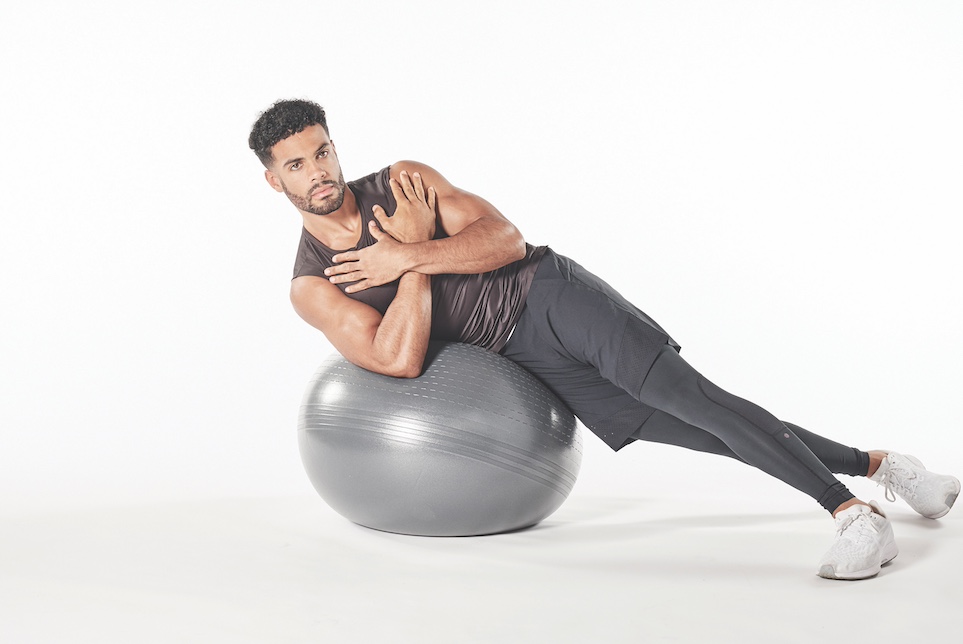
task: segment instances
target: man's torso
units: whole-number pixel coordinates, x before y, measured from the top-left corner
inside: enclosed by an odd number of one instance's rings
[[[449,274],[432,276],[432,339],[463,342],[498,351],[503,347],[522,310],[536,267],[546,248],[528,245],[526,256],[520,260],[490,272],[479,274]],[[379,205],[388,213],[395,212],[396,204],[388,183],[389,167],[347,184],[356,198],[361,217],[361,238],[353,249],[330,249],[303,228],[294,269],[294,278],[309,275],[325,278],[323,271],[334,263],[331,258],[340,251],[360,249],[377,243],[368,229],[368,221],[373,219],[372,206]],[[373,307],[383,315],[397,293],[398,281],[346,295]],[[338,284],[343,293],[347,284]]]

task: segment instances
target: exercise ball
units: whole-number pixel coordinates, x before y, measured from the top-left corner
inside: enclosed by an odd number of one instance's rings
[[[465,536],[497,533],[529,527],[545,519],[563,503],[575,483],[581,461],[581,434],[572,414],[556,396],[524,369],[496,353],[466,344],[431,342],[422,376],[411,379],[393,378],[365,370],[334,354],[321,365],[307,387],[299,413],[299,450],[309,479],[324,501],[343,517],[363,526],[388,532],[428,536]]]

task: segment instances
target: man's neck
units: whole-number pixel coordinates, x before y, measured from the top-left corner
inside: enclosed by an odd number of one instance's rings
[[[361,215],[356,198],[350,187],[346,186],[343,203],[340,208],[326,215],[319,215],[299,210],[302,216],[305,229],[313,236],[324,245],[336,250],[353,248],[360,241],[362,221]]]

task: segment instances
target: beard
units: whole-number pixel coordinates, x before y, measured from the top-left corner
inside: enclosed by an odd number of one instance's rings
[[[291,192],[283,182],[281,182],[284,193],[299,210],[321,216],[329,214],[339,209],[343,204],[346,187],[342,171],[337,180],[320,182],[311,186],[306,195],[298,195]],[[320,201],[314,201],[311,195],[317,189],[327,185],[334,186],[334,191]]]

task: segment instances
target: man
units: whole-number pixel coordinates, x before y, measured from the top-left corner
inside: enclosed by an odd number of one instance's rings
[[[681,359],[679,347],[660,326],[589,271],[546,248],[527,245],[516,228],[488,202],[453,186],[431,167],[405,160],[346,185],[321,106],[307,101],[279,101],[259,116],[248,142],[264,165],[267,183],[287,196],[301,214],[304,224],[291,287],[291,300],[298,314],[317,329],[350,361],[369,370],[397,377],[419,376],[430,338],[466,342],[496,351],[526,368],[556,393],[589,428],[615,450],[639,439],[673,444],[743,460],[810,495],[836,518],[837,537],[817,569],[819,575],[836,580],[872,577],[898,553],[890,524],[878,506],[858,500],[832,473],[867,476],[901,497],[925,517],[938,518],[950,510],[961,488],[957,478],[929,473],[915,458],[881,451],[866,452],[842,445],[775,418],[765,410],[714,385]]]

